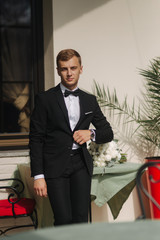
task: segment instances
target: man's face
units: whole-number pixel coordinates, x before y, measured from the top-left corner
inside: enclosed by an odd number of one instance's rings
[[[82,68],[83,68],[80,64],[78,58],[75,56],[70,59],[71,60],[65,61],[59,61],[59,65],[57,69],[58,73],[58,74],[61,78],[61,83],[66,87],[71,90],[73,90],[77,86],[80,75],[82,72]]]

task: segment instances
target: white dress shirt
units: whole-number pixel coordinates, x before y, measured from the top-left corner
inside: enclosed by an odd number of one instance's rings
[[[80,109],[79,96],[75,96],[71,94],[67,97],[64,97],[64,100],[65,102],[68,113],[69,120],[71,129],[73,131],[75,127],[79,120],[80,116]],[[66,90],[70,91],[70,90],[63,86],[61,82],[60,84],[60,87],[62,91],[63,95],[64,96],[65,89]],[[72,149],[77,149],[79,147],[78,144],[74,143],[73,144]],[[73,91],[77,90],[78,88],[76,87]]]

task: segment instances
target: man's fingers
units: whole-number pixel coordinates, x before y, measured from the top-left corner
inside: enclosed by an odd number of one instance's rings
[[[34,190],[37,195],[43,197],[47,197],[47,186],[45,180],[46,179],[38,179],[34,181]]]
[[[47,197],[47,191],[44,187],[44,189],[35,189],[36,194],[41,197]]]
[[[88,130],[77,130],[79,131],[75,131],[73,135],[74,141],[75,141],[79,144],[81,145],[89,140],[90,140],[90,131]]]
[[[74,141],[75,141],[79,144],[83,144],[85,141],[85,139],[84,139],[82,134],[81,133],[77,131],[78,132],[75,132],[74,136],[73,134]]]

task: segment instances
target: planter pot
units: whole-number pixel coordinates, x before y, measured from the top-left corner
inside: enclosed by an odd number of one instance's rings
[[[160,204],[160,182],[155,184],[156,183],[149,182],[149,187],[148,185],[151,194],[158,203]],[[148,171],[148,174],[153,177],[153,178],[155,181],[160,180],[160,170],[154,167],[150,167]],[[160,211],[155,205],[151,203],[152,209],[152,217],[156,219],[160,219]],[[146,160],[148,162],[157,162],[159,161],[160,163],[160,156],[158,157],[147,157]],[[160,164],[156,164],[159,166],[160,166]]]

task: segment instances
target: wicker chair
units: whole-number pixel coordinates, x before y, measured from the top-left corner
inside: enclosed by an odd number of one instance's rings
[[[24,190],[24,186],[23,182],[19,179],[13,178],[10,178],[6,179],[0,179],[0,183],[1,183],[0,187],[0,191],[6,193],[7,191],[8,195],[8,199],[4,199],[0,200],[0,219],[12,218],[17,219],[15,218],[26,217],[30,217],[32,221],[32,224],[28,224],[16,225],[10,227],[4,230],[0,228],[0,235],[4,234],[9,231],[14,229],[28,227],[33,227],[36,229],[38,224],[37,217],[37,213],[35,207],[35,201],[34,199],[26,198],[22,198],[21,195]],[[4,186],[2,182],[6,183],[7,182]]]

